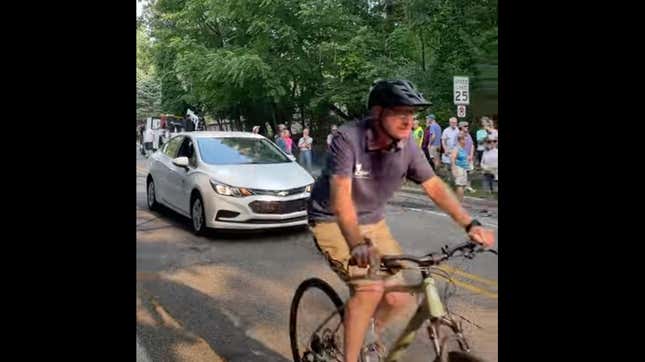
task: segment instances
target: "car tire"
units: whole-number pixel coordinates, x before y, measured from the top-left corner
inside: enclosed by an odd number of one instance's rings
[[[193,229],[194,234],[199,235],[205,235],[207,231],[205,213],[203,201],[201,196],[198,194],[192,198],[191,203],[191,222]]]
[[[146,191],[147,199],[147,205],[150,210],[155,211],[159,209],[159,204],[156,199],[156,189],[154,181],[152,178],[149,178],[147,185]]]

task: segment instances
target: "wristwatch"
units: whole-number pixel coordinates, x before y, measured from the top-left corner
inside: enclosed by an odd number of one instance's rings
[[[465,228],[466,232],[469,233],[472,227],[475,226],[482,226],[481,221],[480,223],[477,219],[473,219]]]

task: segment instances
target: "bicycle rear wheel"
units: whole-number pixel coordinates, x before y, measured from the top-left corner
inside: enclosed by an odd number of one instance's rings
[[[294,362],[306,362],[309,358],[313,359],[313,354],[339,357],[342,361],[343,343],[343,321],[344,313],[342,300],[329,284],[319,278],[311,278],[302,282],[295,292],[291,305],[289,327],[289,332],[292,352]]]

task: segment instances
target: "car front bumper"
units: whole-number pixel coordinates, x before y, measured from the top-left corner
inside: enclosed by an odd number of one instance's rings
[[[284,197],[263,195],[259,196],[239,197],[232,197],[215,194],[206,205],[206,217],[208,227],[220,229],[253,230],[290,227],[304,225],[308,223],[306,204],[310,194],[305,192]]]

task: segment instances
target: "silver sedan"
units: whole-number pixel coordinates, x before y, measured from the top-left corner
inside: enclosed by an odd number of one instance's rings
[[[195,233],[203,234],[207,228],[224,229],[258,229],[307,225],[306,206],[314,180],[308,172],[295,162],[293,156],[286,154],[272,142],[260,135],[242,132],[190,132],[175,135],[151,156],[147,185],[147,201],[149,209],[154,209],[161,204],[191,219]]]

